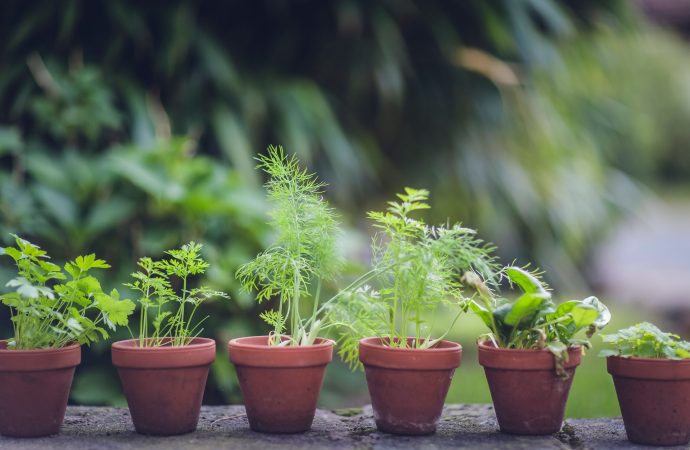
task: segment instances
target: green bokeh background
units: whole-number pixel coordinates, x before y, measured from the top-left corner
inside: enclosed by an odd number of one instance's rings
[[[119,288],[141,255],[157,256],[192,239],[205,243],[204,255],[212,265],[207,280],[211,287],[229,292],[233,301],[208,304],[204,311],[210,317],[204,333],[222,343],[233,337],[264,332],[253,297],[239,292],[233,272],[270,242],[261,174],[254,170],[254,156],[270,143],[280,143],[329,184],[326,197],[340,210],[347,230],[342,247],[354,262],[348,277],[367,264],[369,225],[363,217],[406,185],[432,190],[432,223],[451,219],[479,229],[482,237],[497,244],[503,262],[533,263],[546,270],[551,286],[579,297],[591,291],[591,255],[614,225],[656,192],[687,187],[690,156],[683,144],[690,141],[690,60],[686,44],[671,31],[651,25],[631,1],[471,0],[454,2],[435,0],[260,0],[249,2],[39,0],[31,2],[7,0],[0,7],[0,242],[8,243],[15,232],[44,247],[58,261],[93,251],[113,265],[103,285]],[[70,401],[82,404],[125,404],[110,361],[107,342],[85,350]],[[578,371],[568,409],[571,416],[617,415],[617,404],[596,345]],[[460,321],[453,335],[467,349],[448,401],[490,401],[473,347],[481,327],[469,316]],[[336,362],[329,371],[321,402],[328,407],[352,406],[368,401],[362,376]],[[206,403],[241,402],[233,370],[220,344],[205,398]],[[615,314],[612,328],[659,317],[645,310],[631,311],[605,298]],[[0,284],[13,275],[5,260],[0,266]],[[7,334],[7,311],[0,311],[0,335]],[[114,338],[128,337],[125,329]]]

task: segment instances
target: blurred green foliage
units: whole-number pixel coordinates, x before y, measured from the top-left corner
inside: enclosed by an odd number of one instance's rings
[[[622,208],[632,208],[639,190],[633,177],[649,179],[688,172],[690,164],[675,145],[687,138],[687,50],[671,38],[640,26],[627,1],[485,0],[460,1],[366,0],[266,0],[247,2],[38,0],[33,2],[7,0],[0,9],[0,241],[14,231],[42,245],[59,260],[92,250],[113,265],[112,287],[121,285],[141,255],[155,256],[190,239],[205,243],[209,285],[232,294],[234,301],[209,304],[206,334],[223,339],[259,332],[256,305],[248,295],[239,293],[233,272],[272,240],[265,222],[264,195],[253,157],[269,143],[281,143],[332,185],[327,191],[334,202],[357,220],[406,184],[430,188],[438,221],[461,219],[498,244],[506,257],[532,257],[561,286],[580,285],[579,268],[598,237]],[[73,400],[86,403],[122,403],[116,378],[110,368],[107,345],[97,345],[86,354],[75,385]],[[207,402],[239,401],[235,377],[221,345],[209,385]],[[350,389],[352,378],[337,367],[330,372],[324,396],[331,403],[339,391]]]

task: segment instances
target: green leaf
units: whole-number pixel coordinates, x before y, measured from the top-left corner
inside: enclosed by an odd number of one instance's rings
[[[168,311],[164,311],[158,314],[157,314],[153,321],[153,326],[156,333],[157,335],[160,330],[163,323],[166,318],[172,315],[172,312]]]
[[[529,293],[526,293],[519,297],[512,305],[505,317],[504,321],[507,325],[514,326],[521,324],[531,323],[535,316],[545,308],[546,302],[550,297],[549,293],[541,292],[533,292]]]
[[[578,329],[588,326],[594,323],[599,316],[599,312],[592,306],[582,304],[578,304],[573,308],[571,309],[570,314],[572,318],[573,322]]]
[[[13,247],[7,247],[2,249],[4,253],[11,257],[15,262],[19,261],[22,257],[22,253],[18,250]]]
[[[469,304],[470,309],[481,319],[488,328],[493,329],[492,313],[490,312],[480,304],[473,300]]]
[[[516,284],[526,293],[538,293],[544,295],[550,295],[543,284],[537,276],[522,268],[514,266],[510,266],[503,269],[510,282]]]
[[[132,301],[127,299],[123,300],[118,300],[120,294],[115,290],[113,290],[110,295],[102,293],[96,295],[94,306],[102,312],[107,325],[113,330],[115,329],[115,325],[124,326],[128,325],[129,320],[128,319],[135,309],[135,305]]]
[[[16,288],[15,291],[21,296],[30,299],[36,299],[42,296],[52,299],[54,298],[53,292],[49,287],[33,285],[30,281],[23,277],[17,277],[7,282],[5,286]]]
[[[611,318],[611,314],[609,310],[598,298],[592,296],[582,300],[583,304],[589,305],[596,309],[598,313],[598,317],[596,319],[592,324],[594,326],[598,329],[602,329],[610,322]]]

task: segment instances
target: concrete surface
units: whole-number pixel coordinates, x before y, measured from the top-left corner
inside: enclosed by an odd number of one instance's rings
[[[499,432],[492,407],[488,405],[447,405],[436,434],[420,437],[393,436],[376,431],[370,408],[330,411],[318,410],[312,431],[295,435],[271,435],[256,433],[249,430],[243,406],[216,406],[203,408],[198,430],[189,434],[167,437],[152,437],[135,434],[127,409],[96,407],[69,407],[61,435],[29,439],[0,438],[0,449],[5,450],[136,450],[160,449],[165,450],[190,449],[208,450],[233,449],[333,449],[343,448],[366,449],[449,449],[467,448],[476,449],[602,449],[649,448],[631,445],[626,439],[621,419],[567,420],[561,432],[553,436],[535,437],[513,436]]]

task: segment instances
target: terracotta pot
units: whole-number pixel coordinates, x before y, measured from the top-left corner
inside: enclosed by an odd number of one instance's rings
[[[544,435],[558,432],[562,425],[568,395],[576,367],[581,363],[581,349],[578,345],[568,350],[569,359],[565,364],[565,370],[568,376],[565,380],[556,374],[554,356],[547,350],[500,349],[487,342],[480,342],[478,354],[480,364],[484,367],[499,426],[502,432],[524,435]]]
[[[0,343],[0,435],[17,437],[33,437],[44,436],[58,433],[63,422],[70,389],[76,367],[81,361],[81,350],[78,344],[55,349],[19,350],[7,350],[7,341],[3,340]]]
[[[607,362],[608,372],[612,375],[628,439],[635,443],[653,445],[686,445],[690,440],[690,360],[679,360],[636,358],[608,357]]]
[[[326,367],[332,359],[334,341],[318,338],[314,345],[285,347],[269,346],[268,336],[255,336],[235,339],[228,342],[229,357],[235,367],[244,401],[250,428],[255,431],[270,433],[295,433],[309,430],[314,417],[318,398],[323,381]]]
[[[364,366],[376,424],[379,430],[390,433],[408,435],[421,435],[435,432],[455,369],[460,365],[462,348],[459,344],[444,340],[432,349],[407,349],[386,347],[381,338],[366,338],[361,340],[359,345],[360,359]]]
[[[202,400],[210,366],[215,358],[215,341],[207,338],[194,338],[190,344],[185,346],[139,347],[139,339],[134,339],[116,342],[112,346],[112,361],[118,371],[135,428],[138,433],[153,435],[172,435],[193,432],[197,427]]]

